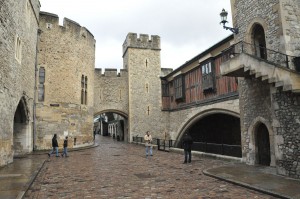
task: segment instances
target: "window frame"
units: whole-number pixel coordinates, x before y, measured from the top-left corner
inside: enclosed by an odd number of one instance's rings
[[[184,87],[184,75],[182,74],[177,76],[176,76],[173,81],[174,81],[174,92],[175,100],[183,100],[185,95],[184,90],[185,90]]]

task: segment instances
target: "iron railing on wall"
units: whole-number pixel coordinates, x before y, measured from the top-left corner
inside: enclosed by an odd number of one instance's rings
[[[194,142],[192,146],[192,150],[195,151],[199,151],[207,153],[217,154],[235,157],[242,157],[241,145],[218,144],[215,143],[199,142]],[[182,148],[180,144],[180,142],[178,146],[177,141],[173,140],[166,140],[157,138],[153,138],[152,144],[157,145],[158,150],[167,151],[168,151],[173,147],[175,148],[176,146]],[[144,143],[144,138],[142,137],[137,136],[133,136],[133,142],[138,143]]]
[[[266,61],[271,63],[275,65],[275,66],[279,66],[283,67],[300,72],[300,57],[297,57],[284,54],[274,50],[268,49],[262,46],[253,45],[243,41],[240,41],[224,51],[223,50],[223,54],[228,54],[226,53],[231,52],[231,56],[235,56],[235,54],[237,54],[244,53]]]
[[[212,143],[202,142],[194,142],[192,146],[192,150],[199,151],[207,153],[210,153],[223,155],[237,157],[242,157],[242,154],[241,145],[237,145],[221,144]]]

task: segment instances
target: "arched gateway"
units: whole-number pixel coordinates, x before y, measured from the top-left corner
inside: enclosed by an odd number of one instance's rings
[[[180,147],[182,138],[185,133],[187,133],[191,135],[194,141],[193,150],[198,151],[209,153],[238,157],[242,157],[241,140],[240,123],[239,114],[228,110],[216,109],[212,109],[200,112],[194,116],[181,128],[177,138],[177,147]]]

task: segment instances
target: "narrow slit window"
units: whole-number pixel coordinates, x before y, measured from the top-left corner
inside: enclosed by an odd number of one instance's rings
[[[45,70],[42,66],[39,70],[39,78],[38,93],[38,101],[44,101],[45,95],[45,85],[44,87],[45,79]]]
[[[21,57],[22,47],[22,43],[20,38],[17,34],[15,44],[15,57],[18,62],[21,63]]]
[[[88,98],[87,97],[88,80],[87,76],[82,75],[81,78],[81,104],[83,104],[87,105]]]

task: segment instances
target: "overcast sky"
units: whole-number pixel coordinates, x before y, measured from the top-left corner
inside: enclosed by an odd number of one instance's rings
[[[223,7],[229,12],[228,18],[230,23],[227,25],[232,27],[231,18],[231,11],[230,0],[84,0],[40,0],[41,6],[41,11],[49,12],[58,15],[61,23],[64,17],[68,18],[87,28],[94,36],[96,40],[96,68],[123,68],[122,55],[122,45],[126,37],[129,32],[140,34],[159,35],[161,38],[161,68],[177,68],[200,53],[231,34],[230,31],[224,30],[220,24],[220,13]]]

